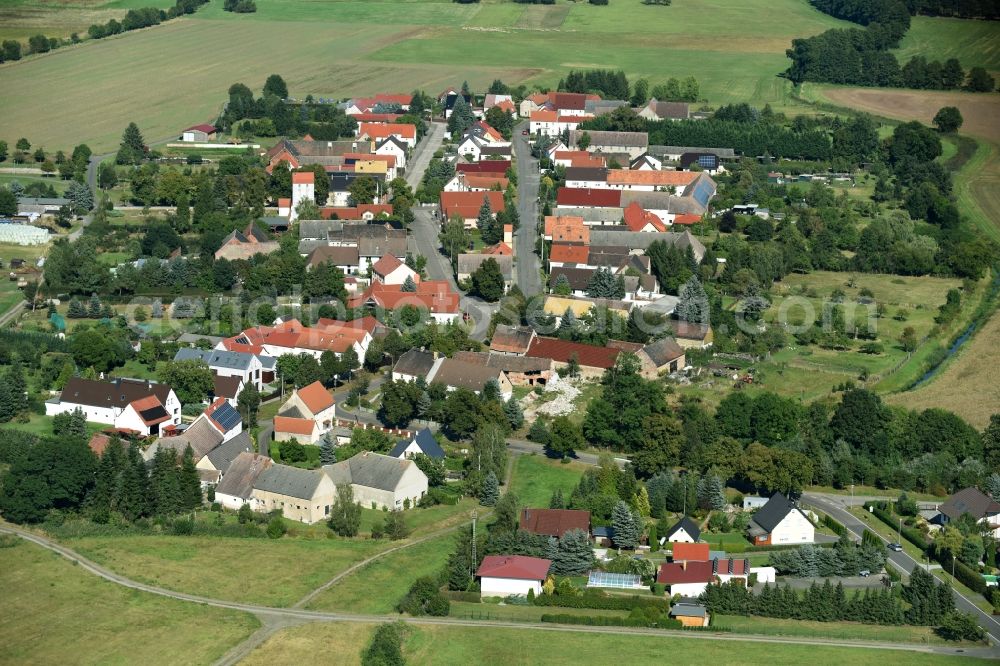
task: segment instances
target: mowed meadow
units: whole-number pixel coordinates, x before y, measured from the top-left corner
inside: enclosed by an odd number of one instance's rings
[[[620,67],[632,78],[645,76],[654,84],[670,77],[696,76],[701,85],[702,96],[712,104],[743,101],[780,107],[790,103],[788,82],[776,76],[788,66],[784,52],[794,37],[810,35],[843,24],[811,8],[805,0],[677,0],[669,7],[642,5],[640,0],[616,0],[604,7],[582,3],[539,6],[503,2],[466,5],[439,1],[345,1],[317,3],[294,0],[261,0],[256,15],[225,14],[216,0],[192,15],[157,26],[0,65],[0,84],[7,93],[0,100],[1,132],[7,140],[26,135],[34,145],[66,149],[83,140],[100,150],[113,148],[127,122],[137,121],[149,141],[166,140],[191,124],[215,119],[230,84],[239,80],[257,90],[269,73],[281,73],[296,98],[310,94],[329,97],[421,88],[433,93],[466,80],[480,90],[496,77],[511,83],[553,85],[572,68]],[[66,32],[45,0],[0,0],[0,26],[16,24],[14,18],[39,7],[44,10],[25,34]],[[119,12],[146,5],[170,6],[170,0],[121,0],[108,4],[67,0],[68,11]],[[52,16],[53,28],[47,29],[43,16]]]

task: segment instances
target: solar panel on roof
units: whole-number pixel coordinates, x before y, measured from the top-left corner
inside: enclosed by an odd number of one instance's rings
[[[587,586],[592,587],[624,589],[642,588],[641,576],[637,575],[613,573],[600,571],[592,571],[589,573]]]
[[[214,420],[227,431],[231,429],[241,422],[241,418],[236,409],[227,402],[218,407],[212,414],[212,419]]]

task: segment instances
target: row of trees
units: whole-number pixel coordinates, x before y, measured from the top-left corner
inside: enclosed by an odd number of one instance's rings
[[[942,65],[936,62],[929,65],[923,57],[914,57],[902,67],[890,49],[895,48],[910,27],[911,6],[902,0],[877,0],[873,2],[862,2],[858,0],[811,0],[811,4],[821,11],[836,17],[862,25],[865,29],[832,29],[812,37],[794,40],[785,54],[793,61],[785,74],[794,82],[812,81],[882,87],[955,88],[965,85],[965,89],[976,92],[991,92],[996,83],[982,67],[974,67],[966,80],[958,60],[952,59]]]
[[[179,461],[174,449],[160,448],[149,467],[135,446],[126,447],[114,437],[99,460],[90,449],[78,429],[65,428],[59,439],[24,436],[15,438],[14,445],[4,451],[4,461],[10,465],[0,484],[0,510],[6,519],[20,523],[31,523],[43,521],[50,511],[83,512],[98,522],[107,522],[115,516],[128,521],[150,516],[171,516],[201,506],[202,498],[200,481],[189,446]],[[14,433],[4,433],[5,438]]]
[[[836,576],[856,576],[859,571],[880,572],[885,565],[886,555],[884,546],[873,533],[866,532],[866,537],[861,544],[855,544],[845,532],[840,538],[834,548],[820,548],[810,545],[802,546],[796,549],[771,552],[769,564],[777,569],[781,574],[804,578],[812,578]]]
[[[166,10],[151,7],[129,10],[121,21],[113,19],[104,24],[92,24],[88,29],[88,36],[92,39],[100,39],[120,33],[152,26],[171,19],[188,14],[193,14],[202,5],[207,4],[209,0],[176,0],[175,5]]]

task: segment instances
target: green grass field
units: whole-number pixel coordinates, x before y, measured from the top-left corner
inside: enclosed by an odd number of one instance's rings
[[[138,536],[88,537],[68,541],[69,546],[89,558],[117,572],[140,581],[179,591],[230,600],[278,606],[289,606],[352,564],[388,546],[382,541],[331,539],[244,539],[211,537]],[[245,562],[266,563],[266,568],[240,573],[233,557]]]
[[[384,557],[352,573],[320,595],[307,606],[312,610],[338,610],[362,613],[384,614],[393,612],[397,603],[406,593],[413,581],[424,575],[436,575],[446,563],[450,554],[454,549],[454,534],[448,534],[404,549]]]
[[[852,622],[820,622],[772,618],[717,615],[712,619],[712,626],[729,628],[738,633],[759,634],[765,635],[847,639],[907,643],[954,645],[937,636],[930,627],[906,626],[886,626],[870,625]]]
[[[252,615],[189,603],[131,590],[103,581],[63,558],[39,547],[18,541],[16,546],[0,548],[0,586],[3,590],[3,612],[0,616],[0,663],[15,664],[128,664],[211,664],[260,625]]]
[[[1000,24],[994,21],[976,21],[918,16],[911,19],[911,27],[901,42],[899,49],[895,52],[902,64],[914,55],[923,55],[929,60],[938,60],[943,61],[953,57],[958,58],[965,70],[979,65],[995,73],[1000,72]]]
[[[548,507],[552,493],[558,488],[562,490],[564,498],[568,500],[570,494],[587,467],[581,463],[572,462],[567,464],[541,456],[533,455],[520,455],[515,458],[510,490],[518,496],[521,506],[539,508]]]
[[[0,99],[0,115],[10,136],[24,136],[53,150],[83,141],[100,150],[113,148],[128,122],[135,120],[152,142],[173,138],[184,126],[215,119],[231,82],[242,81],[257,90],[271,71],[283,74],[294,96],[340,97],[357,94],[423,88],[432,94],[465,80],[480,90],[495,78],[553,86],[571,68],[619,66],[633,77],[646,76],[654,84],[673,76],[695,75],[708,102],[746,101],[783,107],[791,103],[788,82],[775,76],[788,66],[784,53],[792,38],[814,34],[842,24],[798,0],[710,0],[676,0],[671,7],[644,6],[640,0],[619,0],[603,8],[581,3],[534,6],[416,1],[306,3],[298,0],[267,1],[252,15],[227,14],[214,2],[190,16],[153,27],[0,66],[0,85],[20,93]],[[57,17],[44,0],[7,0],[0,8],[0,23],[17,29],[12,16],[32,11]],[[81,2],[74,6],[104,12],[149,5],[151,0],[119,0],[113,3]],[[780,13],[780,23],[769,18]]]

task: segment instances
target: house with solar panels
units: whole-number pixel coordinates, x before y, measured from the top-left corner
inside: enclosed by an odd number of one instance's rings
[[[212,371],[214,375],[221,377],[239,377],[246,385],[252,383],[258,390],[262,390],[264,364],[259,356],[252,353],[239,351],[228,351],[224,349],[205,350],[194,348],[179,348],[175,355],[173,361],[190,360],[199,360],[205,363]]]

